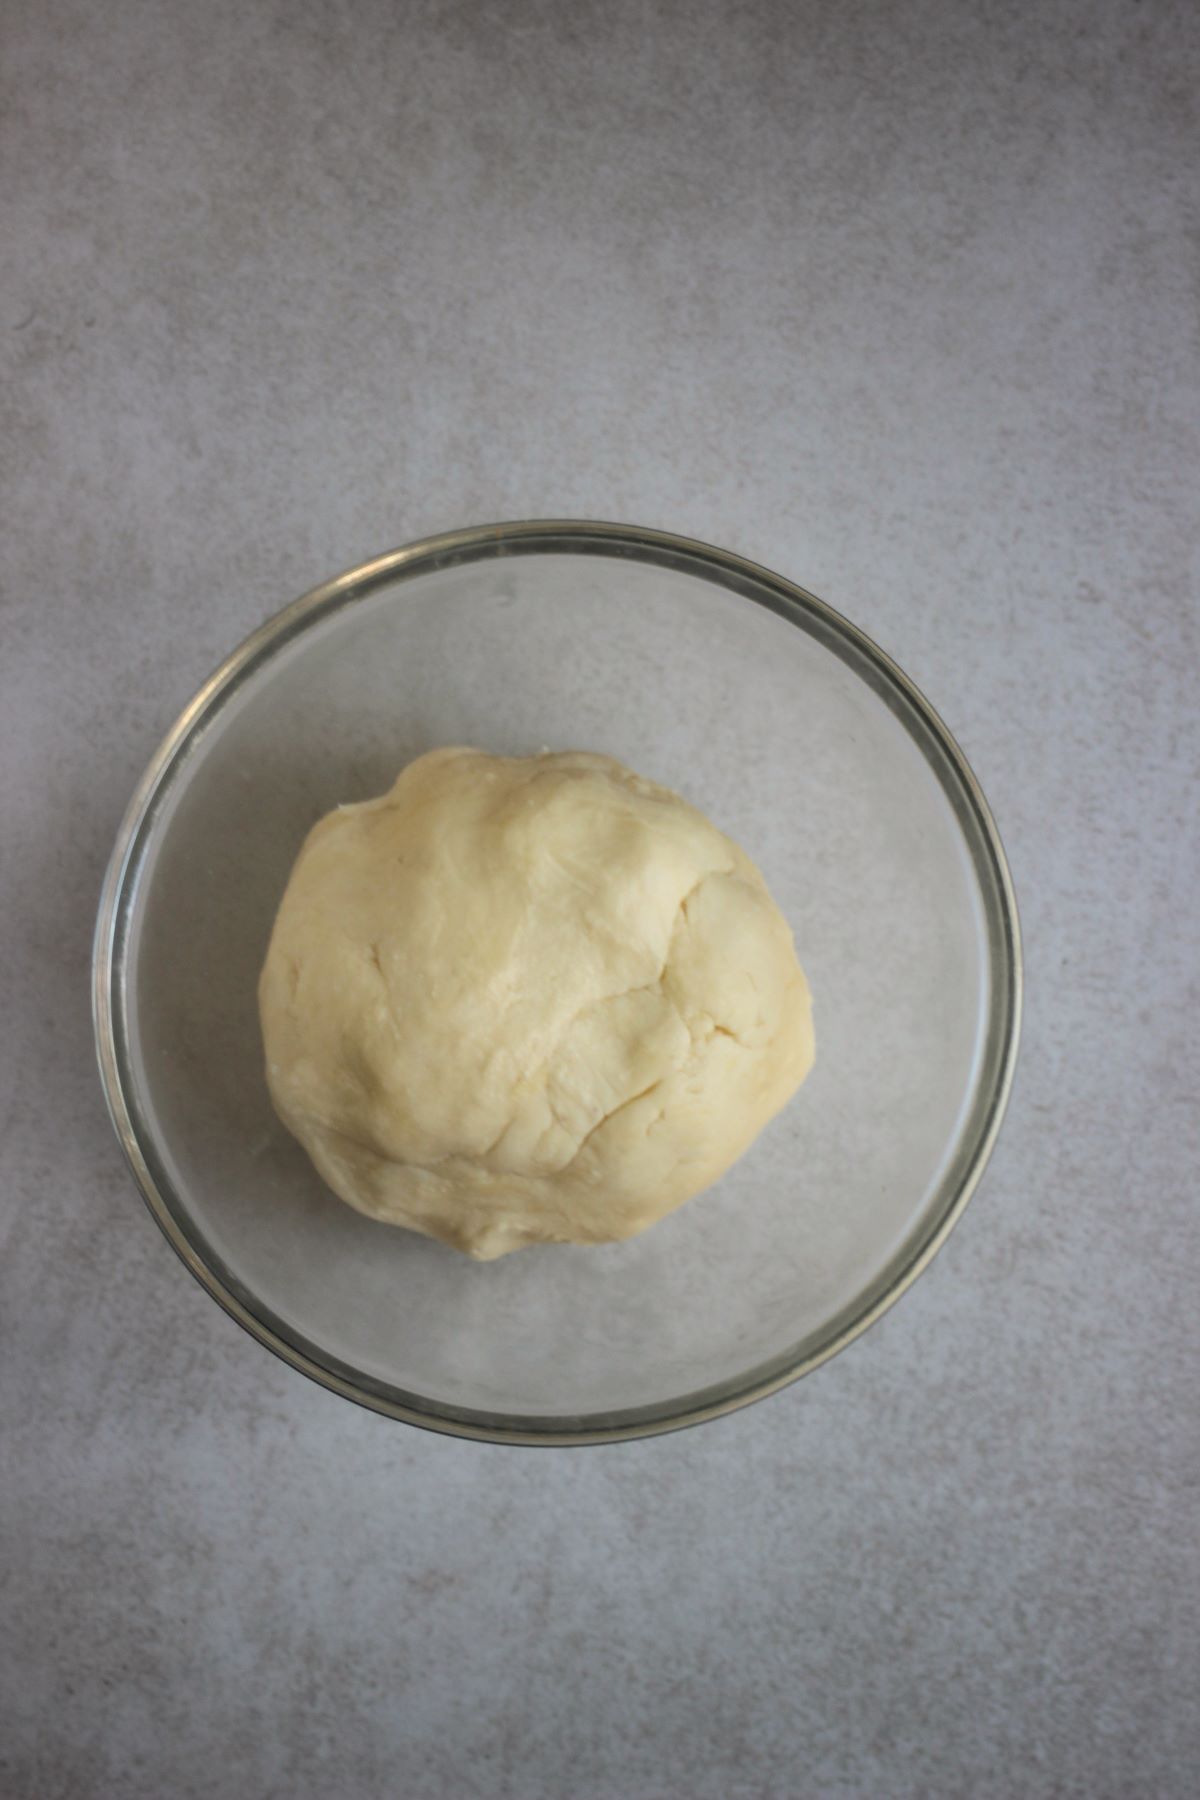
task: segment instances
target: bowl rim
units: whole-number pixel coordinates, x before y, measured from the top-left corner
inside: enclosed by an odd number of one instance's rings
[[[864,632],[812,593],[747,558],[694,539],[651,528],[587,520],[535,519],[460,529],[426,537],[371,559],[310,590],[267,620],[228,655],[179,714],[149,762],[123,817],[104,879],[93,944],[92,1002],[96,1052],[107,1107],[124,1155],[153,1218],[191,1273],[233,1319],[286,1362],[330,1390],[382,1414],[430,1430],[476,1441],[557,1446],[623,1441],[679,1430],[727,1414],[788,1386],[841,1351],[886,1312],[928,1266],[961,1216],[990,1158],[1011,1092],[1020,1035],[1023,974],[1019,920],[1010,869],[991,810],[959,744],[913,681]],[[390,1386],[340,1363],[268,1311],[204,1241],[156,1152],[153,1130],[139,1107],[126,1030],[128,937],[140,874],[161,810],[189,751],[226,702],[263,666],[306,631],[380,587],[446,567],[503,556],[549,553],[625,557],[701,576],[770,610],[822,642],[861,676],[908,730],[947,795],[969,850],[986,914],[991,993],[979,1083],[951,1155],[914,1229],[875,1280],[820,1332],[727,1382],[648,1407],[609,1413],[544,1418],[452,1407]]]

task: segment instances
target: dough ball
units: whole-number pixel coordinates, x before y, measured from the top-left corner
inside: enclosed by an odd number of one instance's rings
[[[299,855],[280,907],[258,989],[269,1085],[276,1108],[335,1193],[367,1215],[434,1236],[482,1260],[539,1242],[609,1242],[640,1232],[720,1176],[794,1092],[814,1061],[810,998],[788,927],[752,861],[690,804],[606,757],[581,751],[512,759],[454,747],[422,755],[382,798],[337,809],[314,826]]]

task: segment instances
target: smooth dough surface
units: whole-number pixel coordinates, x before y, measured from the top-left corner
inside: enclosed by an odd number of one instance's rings
[[[268,1079],[276,1109],[335,1193],[367,1215],[434,1236],[483,1260],[538,1242],[616,1241],[643,1230],[720,1176],[794,1092],[814,1061],[810,995],[788,928],[754,863],[690,804],[607,757],[578,751],[508,759],[463,747],[422,755],[381,798],[336,810],[313,827],[294,866],[275,924],[258,990]]]

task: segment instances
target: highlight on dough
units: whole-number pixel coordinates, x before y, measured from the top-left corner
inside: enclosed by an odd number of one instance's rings
[[[456,746],[432,751],[408,765],[384,796],[330,812],[307,835],[279,907],[258,989],[268,1084],[277,1111],[336,1195],[369,1216],[433,1236],[483,1261],[546,1242],[605,1243],[638,1233],[714,1182],[804,1081],[815,1056],[810,994],[788,927],[754,862],[691,804],[604,755],[574,751],[510,758]]]

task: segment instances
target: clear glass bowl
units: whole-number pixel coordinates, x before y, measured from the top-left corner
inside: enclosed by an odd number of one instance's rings
[[[1000,841],[979,788],[951,736],[907,678],[853,626],[805,591],[732,554],[633,526],[540,522],[454,532],[381,557],[307,594],[248,639],[201,689],[161,746],[131,802],[107,876],[94,946],[94,1006],[101,1073],[117,1132],[154,1217],[193,1273],[237,1320],[289,1362],[339,1393],[411,1423],[483,1439],[562,1444],[637,1436],[704,1420],[782,1387],[844,1346],[898,1296],[937,1250],[975,1186],[997,1131],[1015,1065],[1021,961],[1013,893]],[[255,987],[274,913],[303,834],[332,805],[380,793],[418,752],[457,741],[511,754],[577,746],[609,753],[694,801],[756,858],[793,929],[815,998],[818,1064],[799,1095],[722,1182],[634,1241],[602,1248],[545,1247],[480,1266],[433,1242],[365,1219],[329,1194],[273,1113],[264,1083]]]

